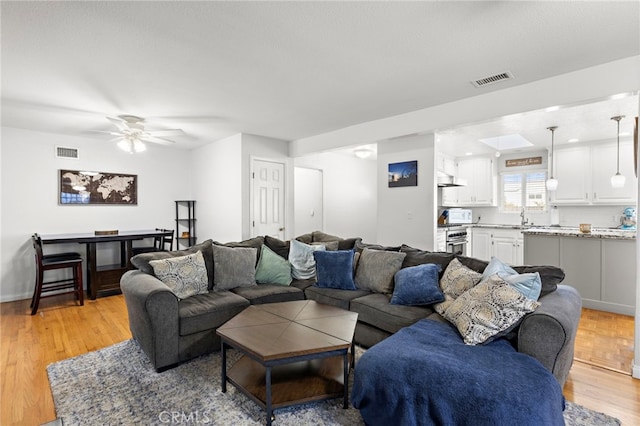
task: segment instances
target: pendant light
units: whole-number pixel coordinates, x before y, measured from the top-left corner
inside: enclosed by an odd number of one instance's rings
[[[619,170],[620,156],[620,128],[619,130],[620,124],[620,120],[625,116],[615,116],[610,119],[617,121],[617,165],[616,174],[611,177],[611,186],[614,188],[620,188],[624,187],[625,183],[625,176],[621,174]]]
[[[546,128],[551,131],[551,157],[550,155],[551,169],[550,178],[546,182],[546,189],[549,191],[556,191],[558,184],[558,180],[554,178],[553,172],[553,168],[554,146],[554,132],[557,128],[557,126],[553,126]]]

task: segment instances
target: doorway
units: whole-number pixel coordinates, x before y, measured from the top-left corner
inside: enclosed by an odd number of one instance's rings
[[[323,170],[300,167],[295,167],[294,172],[295,185],[294,192],[294,235],[300,235],[311,232],[323,230]]]

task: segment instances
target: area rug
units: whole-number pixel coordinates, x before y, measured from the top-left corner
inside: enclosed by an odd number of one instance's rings
[[[226,393],[221,393],[220,362],[219,353],[202,356],[160,374],[156,373],[139,345],[133,340],[128,340],[103,349],[51,364],[47,369],[57,415],[67,425],[107,424],[112,425],[188,423],[193,424],[233,425],[257,425],[265,423],[265,411],[229,384]],[[353,408],[343,409],[341,398],[275,410],[276,425],[364,425],[359,411]],[[620,421],[610,416],[567,402],[564,418],[567,425],[619,425]],[[233,361],[240,356],[236,351],[229,351],[229,362]]]

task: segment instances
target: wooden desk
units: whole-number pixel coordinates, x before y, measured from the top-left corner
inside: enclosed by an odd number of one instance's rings
[[[87,269],[87,287],[89,295],[92,300],[96,299],[98,292],[110,290],[119,290],[120,277],[128,270],[132,269],[130,258],[132,254],[132,241],[168,235],[172,237],[172,231],[143,230],[141,231],[119,231],[119,235],[94,235],[94,233],[82,233],[41,235],[43,244],[55,244],[78,243],[86,245]],[[97,265],[97,244],[107,242],[120,242],[120,263],[115,265]]]

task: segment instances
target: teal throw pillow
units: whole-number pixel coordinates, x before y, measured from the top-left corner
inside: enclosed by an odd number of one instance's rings
[[[259,283],[266,283],[273,284],[288,285],[292,282],[291,271],[291,264],[264,244],[261,248],[261,252],[256,271],[255,279]]]
[[[491,260],[483,272],[482,281],[485,281],[494,275],[497,275],[526,297],[533,300],[537,300],[540,296],[542,285],[541,277],[538,272],[519,274],[511,267],[495,257],[492,257]]]
[[[338,250],[336,251],[314,251],[313,255],[316,263],[317,279],[315,286],[322,288],[330,288],[348,290],[356,290],[353,274],[354,250]]]
[[[441,270],[441,265],[435,264],[424,264],[416,266],[403,268],[394,275],[395,285],[392,297],[389,303],[397,305],[405,305],[414,306],[427,305],[444,301],[444,295],[439,286],[439,274]]]

